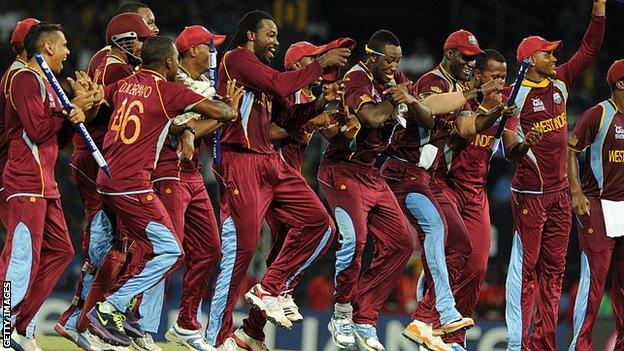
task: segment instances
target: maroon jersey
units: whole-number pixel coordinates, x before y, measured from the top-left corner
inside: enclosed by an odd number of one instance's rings
[[[292,135],[280,141],[278,151],[286,163],[298,170],[300,170],[303,162],[305,151],[312,137],[312,133],[314,132],[314,127],[304,127]],[[303,104],[311,102],[315,100],[314,95],[307,95],[304,90],[299,90],[289,99],[289,103],[294,104]]]
[[[432,172],[436,169],[439,163],[444,164],[443,155],[445,144],[450,131],[441,129],[437,123],[432,129],[421,128],[414,118],[408,119],[407,128],[399,127],[393,136],[392,143],[388,150],[387,154],[395,158],[406,161],[413,164],[420,164],[421,148],[426,144],[432,144],[438,148],[436,157],[430,169]],[[422,99],[432,94],[438,94],[464,90],[463,86],[440,66],[423,75],[417,82],[413,88],[412,93]],[[435,117],[453,122],[463,108],[451,112],[445,115]],[[446,167],[440,170],[443,172]]]
[[[105,47],[101,49],[93,55],[88,64],[87,69],[87,75],[93,80],[94,78],[96,69],[98,68],[105,59],[108,54],[111,50],[111,46],[105,46]]]
[[[3,190],[2,175],[8,156],[8,142],[5,129],[5,108],[7,100],[8,84],[14,74],[20,69],[25,67],[26,63],[20,59],[16,59],[3,75],[0,81],[0,191]]]
[[[97,183],[99,192],[107,194],[122,194],[148,192],[152,190],[150,179],[169,129],[172,118],[189,110],[204,98],[177,82],[169,82],[157,72],[143,69],[137,73],[105,88],[105,101],[114,109],[104,141],[103,152],[112,174],[110,178],[102,172],[98,172]]]
[[[219,94],[225,94],[227,81],[234,79],[246,89],[239,108],[239,117],[236,121],[229,123],[222,127],[221,145],[225,149],[229,148],[264,154],[270,154],[276,152],[269,138],[273,97],[283,98],[310,84],[319,78],[324,72],[316,60],[297,71],[279,72],[264,64],[249,50],[242,48],[238,48],[225,53],[219,68],[219,80],[217,90]],[[278,122],[282,125],[288,125],[294,120],[305,118],[309,119],[318,112],[314,103],[295,105],[278,114]]]
[[[393,132],[396,126],[395,121],[390,117],[385,124],[375,129],[368,128],[363,125],[351,145],[355,144],[355,147],[339,147],[333,144],[330,144],[324,154],[324,160],[330,161],[347,161],[366,166],[373,166],[378,155],[386,150]],[[381,102],[385,99],[382,95],[383,91],[391,87],[391,84],[383,84],[375,80],[370,72],[364,63],[360,62],[349,70],[344,77],[350,79],[345,82],[345,99],[344,103],[353,111],[357,114],[360,108],[366,104],[376,104]],[[408,80],[401,72],[397,71],[394,77],[394,83],[399,84]]]
[[[593,16],[580,48],[569,61],[557,67],[557,79],[547,79],[538,83],[524,80],[518,94],[515,103],[520,112],[518,131],[518,136],[521,142],[525,134],[534,128],[543,131],[543,138],[537,145],[533,146],[523,158],[518,162],[512,182],[512,191],[537,194],[542,193],[559,191],[568,188],[567,169],[567,123],[566,106],[569,86],[589,65],[599,52],[604,34],[605,23],[604,18]]]
[[[477,134],[467,147],[458,152],[454,152],[447,147],[445,151],[445,157],[446,165],[448,170],[446,176],[450,181],[460,183],[465,186],[480,188],[485,186],[489,169],[490,161],[492,154],[495,150],[492,149],[496,132],[500,123],[500,119],[487,129]],[[508,119],[505,126],[505,129],[516,133],[518,118],[516,114]],[[478,110],[478,104],[474,104],[473,110]],[[506,101],[506,97],[503,97],[503,101]]]
[[[3,176],[4,185],[9,198],[16,196],[26,196],[52,198],[58,198],[59,194],[55,178],[55,166],[58,154],[58,146],[57,133],[61,128],[65,119],[62,113],[62,106],[53,89],[46,79],[37,72],[28,68],[23,68],[16,72],[8,82],[5,115],[6,133],[9,145],[9,153]]]
[[[618,110],[613,100],[606,100],[584,112],[575,126],[573,133],[568,141],[568,147],[578,152],[587,151],[585,155],[586,160],[582,177],[582,188],[585,196],[594,196],[613,201],[624,201],[624,113]]]
[[[109,51],[98,67],[95,69],[94,78],[95,82],[103,86],[107,86],[131,75],[134,73],[134,67],[126,62],[124,58]],[[107,133],[111,110],[102,107],[98,114],[93,120],[88,123],[87,128],[92,138],[98,147],[101,147],[104,139],[104,135]],[[75,148],[86,148],[83,140],[77,133],[72,140]]]

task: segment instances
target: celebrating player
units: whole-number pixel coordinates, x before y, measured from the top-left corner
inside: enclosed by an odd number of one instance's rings
[[[561,47],[561,41],[550,42],[538,36],[526,37],[517,48],[517,62],[529,59],[530,65],[515,103],[520,111],[518,133],[520,139],[534,128],[543,133],[543,140],[533,147],[518,163],[512,182],[512,207],[514,222],[514,237],[506,285],[506,319],[509,337],[509,349],[555,350],[555,335],[571,222],[571,212],[568,186],[566,149],[567,127],[566,106],[569,86],[590,64],[597,55],[602,45],[605,27],[605,0],[595,0],[593,6],[592,17],[580,49],[564,64],[557,66],[553,52]],[[535,323],[532,336],[529,332],[535,305]]]
[[[281,220],[291,225],[282,250],[262,279],[245,297],[273,323],[285,328],[292,327],[277,297],[283,290],[284,283],[310,265],[329,246],[334,230],[332,220],[317,197],[300,174],[286,164],[276,152],[269,139],[273,99],[288,96],[318,79],[326,68],[345,65],[350,50],[345,48],[331,50],[300,70],[281,73],[268,67],[279,44],[277,26],[270,15],[260,11],[253,11],[246,14],[239,22],[230,44],[231,50],[224,55],[219,68],[219,77],[233,79],[249,89],[241,101],[240,120],[223,127],[221,144],[222,152],[221,164],[214,167],[221,182],[222,257],[210,314],[207,336],[209,343],[220,345],[230,335],[232,326],[232,314],[242,280],[255,250],[262,222],[270,205]],[[320,113],[325,108],[325,98],[314,102],[292,106],[280,113],[278,120],[285,125],[292,123],[301,125]],[[262,348],[262,341],[242,332],[237,333],[238,342],[254,348]],[[221,94],[225,92],[225,82],[221,80],[216,90]],[[236,340],[228,338],[227,347],[235,348]]]
[[[7,226],[8,237],[1,256],[0,275],[4,281],[12,281],[11,312],[15,319],[11,343],[15,349],[37,349],[34,339],[25,337],[27,327],[53,288],[74,254],[60,201],[60,197],[56,183],[54,169],[58,153],[58,133],[66,122],[67,117],[58,98],[34,57],[39,52],[53,73],[59,74],[69,52],[64,34],[59,26],[40,22],[31,27],[23,43],[28,61],[25,67],[14,73],[6,84],[7,100],[5,110],[6,133],[9,144],[9,154],[3,176],[9,211]],[[82,110],[75,105],[68,117],[74,124],[84,122],[85,116]],[[91,105],[102,98],[96,91],[85,92],[83,103]]]
[[[184,112],[193,111],[206,117],[224,122],[237,118],[237,113],[224,103],[209,100],[193,92],[180,83],[174,82],[178,67],[178,54],[173,42],[165,37],[152,37],[145,41],[141,51],[142,69],[137,73],[105,88],[105,101],[114,110],[104,142],[104,153],[110,167],[112,178],[100,172],[96,181],[105,207],[111,210],[109,217],[116,216],[123,219],[124,231],[143,255],[135,259],[131,268],[118,278],[113,289],[102,302],[98,302],[88,315],[91,330],[109,342],[125,346],[130,345],[131,341],[125,331],[125,312],[134,296],[147,290],[167,277],[183,257],[183,249],[175,234],[172,222],[164,207],[152,188],[150,178],[155,166],[172,118]],[[232,105],[237,106],[240,95],[232,96]],[[117,222],[112,218],[113,225]]]
[[[572,207],[578,220],[579,236],[581,251],[581,276],[574,309],[573,337],[569,350],[594,350],[592,343],[592,332],[605,289],[606,280],[610,277],[611,283],[610,293],[616,325],[617,336],[614,350],[624,349],[624,216],[624,129],[624,60],[619,60],[612,64],[606,77],[612,91],[611,98],[602,102],[586,111],[578,121],[568,142],[568,175],[572,197]],[[578,156],[584,150],[586,159],[582,179],[579,173]]]

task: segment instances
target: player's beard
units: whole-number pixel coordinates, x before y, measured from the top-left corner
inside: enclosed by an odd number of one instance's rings
[[[255,53],[257,57],[258,57],[260,61],[268,65],[271,63],[273,57],[272,53],[270,53],[269,49],[269,45],[264,45],[257,43]]]

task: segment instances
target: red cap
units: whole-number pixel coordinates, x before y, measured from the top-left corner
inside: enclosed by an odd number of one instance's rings
[[[25,37],[33,25],[40,23],[40,21],[34,18],[27,18],[18,22],[15,27],[12,33],[10,43],[11,48],[16,52],[20,52],[23,49]]]
[[[462,29],[454,32],[449,35],[444,44],[444,49],[457,49],[463,54],[469,56],[474,56],[486,54],[480,48],[478,42],[476,38],[473,34],[468,31]]]
[[[520,44],[517,49],[517,60],[519,64],[524,60],[528,58],[535,53],[539,51],[550,52],[558,50],[562,47],[563,44],[561,40],[554,41],[550,42],[539,36],[531,36],[522,40]]]
[[[614,62],[609,69],[607,75],[607,81],[609,84],[613,84],[618,81],[624,78],[624,59],[621,59]]]
[[[355,47],[356,43],[352,38],[343,38],[337,39],[325,45],[317,46],[305,41],[298,42],[291,45],[286,52],[284,60],[285,69],[291,69],[295,62],[299,61],[301,58],[311,56],[317,56],[325,53],[333,49],[340,48],[347,48],[351,50]],[[323,81],[334,81],[338,79],[340,74],[338,67],[332,67],[324,70],[322,77]]]
[[[147,38],[155,35],[143,17],[136,13],[122,13],[113,17],[108,23],[106,31],[106,40],[107,44],[111,43],[113,37],[118,37],[115,39],[119,39],[127,37],[139,39]]]
[[[179,53],[187,52],[190,48],[202,44],[209,45],[212,39],[216,45],[220,45],[225,41],[226,37],[225,35],[217,35],[213,34],[204,27],[200,25],[192,25],[185,28],[178,36],[175,41],[176,47]]]

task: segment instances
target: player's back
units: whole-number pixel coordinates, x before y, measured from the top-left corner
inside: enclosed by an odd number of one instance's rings
[[[104,139],[103,152],[113,175],[110,179],[101,172],[98,175],[98,188],[103,191],[124,192],[151,189],[150,176],[155,167],[161,149],[168,133],[170,119],[185,111],[205,98],[194,93],[180,83],[167,81],[165,77],[155,71],[143,69],[137,73],[105,88],[105,100],[113,109],[107,132]]]

